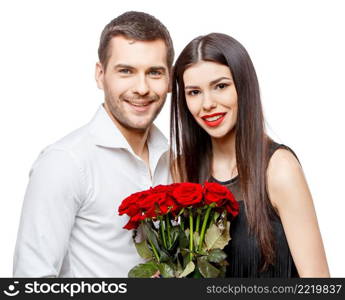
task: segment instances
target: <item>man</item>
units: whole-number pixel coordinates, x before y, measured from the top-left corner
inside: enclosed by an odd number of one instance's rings
[[[167,142],[162,133],[152,123],[164,104],[169,87],[170,73],[174,54],[172,42],[168,31],[158,20],[147,14],[139,12],[127,12],[111,21],[103,30],[98,51],[99,61],[96,65],[96,79],[98,87],[104,91],[105,99],[91,122],[43,150],[30,172],[30,179],[24,201],[14,258],[14,277],[127,277],[128,271],[141,261],[133,244],[131,232],[121,228],[129,221],[124,217],[118,217],[117,210],[122,200],[130,194],[160,184],[167,184],[169,180]]]

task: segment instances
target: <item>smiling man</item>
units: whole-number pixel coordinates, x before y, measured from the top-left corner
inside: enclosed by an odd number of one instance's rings
[[[136,251],[130,232],[122,228],[127,222],[126,218],[118,216],[117,209],[123,199],[133,193],[160,184],[167,184],[170,180],[168,164],[168,147],[166,138],[152,123],[163,107],[169,87],[170,74],[174,53],[172,42],[169,33],[162,23],[150,15],[139,12],[127,12],[111,21],[103,30],[98,51],[99,61],[96,65],[96,79],[98,87],[104,91],[105,101],[99,108],[91,122],[43,150],[31,169],[29,182],[24,201],[14,258],[14,277],[127,277],[128,271],[141,261]]]

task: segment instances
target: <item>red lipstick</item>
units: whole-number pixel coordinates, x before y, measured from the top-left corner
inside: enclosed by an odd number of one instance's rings
[[[226,114],[227,113],[213,113],[215,114],[205,115],[201,117],[207,126],[211,127],[215,127],[220,125],[224,119]]]

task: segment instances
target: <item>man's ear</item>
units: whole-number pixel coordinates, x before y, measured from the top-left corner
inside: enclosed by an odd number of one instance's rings
[[[172,67],[169,73],[169,80],[168,93],[171,93],[172,91],[173,80],[173,76],[174,68]]]
[[[95,68],[95,79],[97,83],[97,86],[98,88],[103,90],[104,84],[103,86],[104,78],[104,70],[102,64],[99,62],[97,62]]]

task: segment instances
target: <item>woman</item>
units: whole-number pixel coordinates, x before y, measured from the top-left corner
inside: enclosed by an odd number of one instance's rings
[[[174,70],[171,111],[171,157],[172,173],[175,181],[203,182],[207,180],[223,184],[231,190],[240,204],[240,215],[231,223],[231,233],[232,239],[226,249],[229,264],[227,272],[228,277],[330,277],[323,245],[311,196],[301,167],[293,151],[286,146],[277,144],[268,137],[264,129],[264,122],[257,77],[253,65],[247,52],[241,44],[225,34],[214,33],[193,39],[185,48],[177,59]]]

